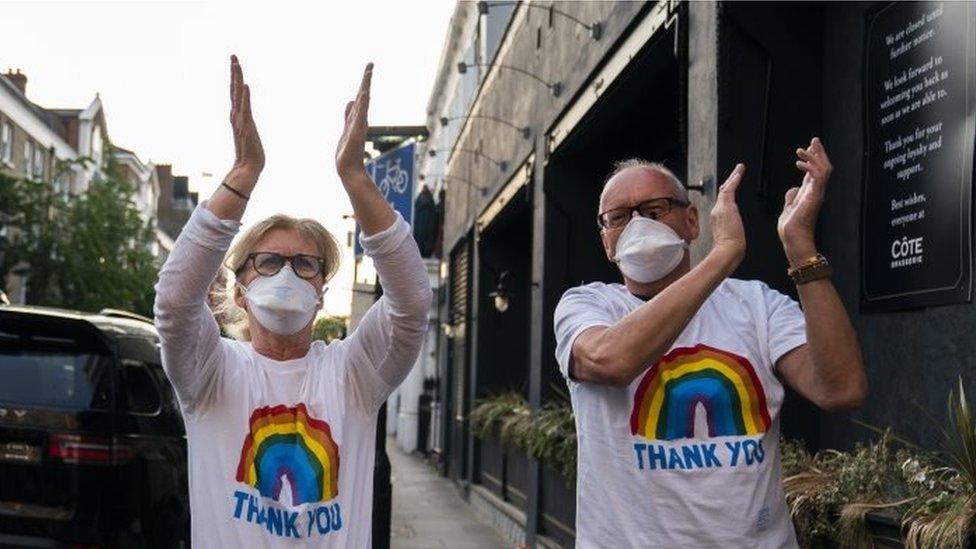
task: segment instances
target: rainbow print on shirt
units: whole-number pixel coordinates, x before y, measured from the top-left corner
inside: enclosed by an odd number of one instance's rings
[[[331,500],[338,495],[339,448],[333,439],[328,423],[310,416],[304,403],[291,407],[281,405],[258,408],[252,412],[249,422],[250,431],[245,439],[235,479],[259,490],[261,496],[278,501],[284,481],[289,482],[293,505]]]
[[[631,434],[654,440],[674,440],[694,437],[696,409],[702,405],[706,414],[709,437],[754,435],[765,433],[770,427],[771,422],[763,387],[753,367],[745,357],[700,344],[693,347],[675,348],[645,373],[635,393],[631,421]]]

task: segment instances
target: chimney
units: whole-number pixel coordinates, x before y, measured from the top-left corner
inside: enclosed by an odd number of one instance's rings
[[[173,179],[173,195],[174,199],[185,199],[189,197],[188,182],[187,176],[175,176]]]
[[[21,72],[20,69],[16,69],[16,73],[14,70],[8,70],[4,77],[11,81],[26,97],[26,89],[27,79],[26,75]]]

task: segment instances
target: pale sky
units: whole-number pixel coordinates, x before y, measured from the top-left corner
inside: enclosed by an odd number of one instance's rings
[[[14,2],[0,0],[0,71],[18,68],[28,76],[27,97],[43,107],[85,108],[98,92],[105,108],[110,138],[118,145],[135,151],[143,161],[172,164],[175,174],[189,176],[191,188],[207,198],[234,161],[229,121],[229,55],[237,53],[252,93],[252,108],[266,151],[267,165],[243,220],[245,224],[278,212],[318,219],[344,244],[352,223],[341,216],[353,212],[334,171],[334,149],[342,128],[342,112],[347,101],[353,98],[365,63],[375,62],[369,121],[371,125],[424,124],[425,112],[454,4],[453,0],[389,1],[128,1]],[[352,250],[346,250],[340,274],[331,282],[325,300],[325,313],[347,315],[351,304]]]

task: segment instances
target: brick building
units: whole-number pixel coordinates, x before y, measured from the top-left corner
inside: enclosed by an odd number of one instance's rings
[[[169,166],[162,167],[141,160],[135,152],[116,146],[106,149],[110,142],[104,109],[98,94],[84,109],[46,108],[31,102],[27,96],[28,77],[18,69],[0,75],[0,170],[12,176],[50,182],[57,190],[70,195],[82,194],[92,182],[104,177],[102,170],[104,153],[112,154],[121,169],[123,177],[132,184],[135,193],[133,198],[144,222],[156,224],[159,217],[164,221],[155,232],[154,254],[165,256],[189,214],[196,200],[195,193],[188,193],[186,177],[173,177]],[[23,303],[26,292],[26,276],[23,269],[15,268],[7,275],[1,286],[13,303]],[[0,219],[0,235],[9,236]],[[166,209],[161,213],[156,210],[162,202]],[[85,157],[92,162],[76,162]]]

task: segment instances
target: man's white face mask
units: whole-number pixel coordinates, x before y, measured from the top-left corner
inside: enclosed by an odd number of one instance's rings
[[[648,283],[659,280],[674,270],[680,263],[689,244],[666,224],[646,217],[636,216],[631,219],[625,227],[616,244],[616,254],[614,259],[625,276],[637,282]]]
[[[297,333],[311,321],[318,307],[318,296],[312,284],[296,275],[290,265],[284,265],[278,273],[272,276],[257,276],[247,287],[241,286],[250,311],[258,322],[269,331],[279,335],[291,335]]]

